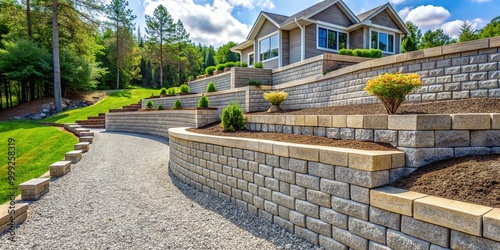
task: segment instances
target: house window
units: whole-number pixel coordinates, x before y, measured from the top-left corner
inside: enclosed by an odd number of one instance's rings
[[[270,37],[264,39],[259,42],[259,46],[260,60],[263,61],[277,57],[278,57],[279,53],[278,54],[279,48],[278,50],[279,45],[278,38],[278,34],[277,34]]]
[[[383,52],[394,53],[394,35],[392,34],[383,33],[383,32],[372,31],[371,34],[371,48],[379,49],[383,51]]]
[[[253,66],[254,62],[254,53],[249,53],[248,56],[248,66]]]
[[[321,48],[333,50],[338,50],[342,49],[347,48],[347,34],[342,32],[328,29],[324,28],[318,28],[318,47]]]

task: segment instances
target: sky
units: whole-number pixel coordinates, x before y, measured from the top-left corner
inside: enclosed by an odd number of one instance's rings
[[[175,21],[180,19],[183,23],[193,42],[217,47],[230,41],[239,42],[244,41],[260,12],[265,11],[290,16],[322,0],[129,0],[129,7],[137,17],[136,22],[144,31],[145,23],[145,15],[152,16],[155,8],[161,4],[165,6]],[[356,15],[386,3],[389,1],[404,21],[413,21],[423,32],[440,28],[453,38],[457,37],[460,27],[464,21],[470,22],[474,28],[479,29],[483,27],[494,18],[500,14],[500,0],[344,0],[344,2]]]

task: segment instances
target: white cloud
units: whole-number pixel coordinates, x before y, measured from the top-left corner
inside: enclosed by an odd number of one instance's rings
[[[453,38],[458,38],[458,36],[460,29],[464,22],[464,21],[460,20],[455,20],[453,21],[447,22],[443,24],[442,24],[440,28],[443,29],[444,33],[452,37]],[[469,20],[465,20],[470,23],[473,29],[479,29],[485,26],[488,21],[484,19],[480,18],[475,18],[477,19]]]
[[[410,21],[417,25],[420,29],[424,30],[429,29],[436,29],[442,24],[451,16],[450,12],[446,9],[440,6],[427,5],[425,6],[419,6],[413,9],[408,8],[404,8],[399,12],[404,21]]]
[[[175,21],[179,19],[182,21],[193,42],[200,43],[217,47],[229,41],[241,42],[244,41],[251,27],[242,23],[230,14],[236,6],[251,9],[257,7],[265,9],[273,9],[275,6],[271,0],[214,0],[212,5],[208,3],[203,5],[195,4],[193,0],[144,0],[145,14],[151,16],[157,6],[161,4],[165,6]]]
[[[407,0],[390,0],[388,1],[392,4],[397,4],[395,5],[403,3]]]
[[[472,2],[481,3],[485,2],[489,2],[491,0],[472,0]]]

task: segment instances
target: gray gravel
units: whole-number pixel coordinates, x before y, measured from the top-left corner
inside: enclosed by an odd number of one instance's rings
[[[103,132],[95,134],[94,142],[89,152],[84,154],[83,160],[75,164],[68,175],[51,182],[50,192],[30,206],[28,218],[16,231],[17,236],[15,244],[8,240],[6,235],[0,236],[0,249],[276,249],[316,249],[313,245],[299,239],[267,221],[250,214],[230,203],[197,190],[181,182],[168,172],[168,140],[159,137]]]

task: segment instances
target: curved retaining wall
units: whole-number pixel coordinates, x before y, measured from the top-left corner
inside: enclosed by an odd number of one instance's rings
[[[255,131],[322,136],[334,139],[369,141],[387,143],[406,153],[406,166],[412,168],[420,167],[435,161],[456,157],[471,155],[500,154],[500,112],[491,114],[463,114],[441,115],[287,115],[283,116],[267,115],[247,115],[247,129]]]
[[[198,189],[232,202],[250,212],[267,219],[302,238],[328,249],[409,249],[500,249],[500,209],[459,202],[393,188],[377,188],[388,183],[400,167],[404,166],[404,152],[375,152],[327,147],[321,147],[239,138],[231,138],[196,134],[188,132],[183,128],[169,129],[170,149],[170,169],[176,177]]]

